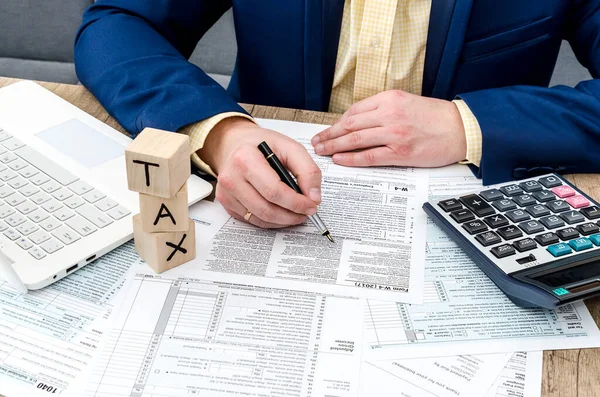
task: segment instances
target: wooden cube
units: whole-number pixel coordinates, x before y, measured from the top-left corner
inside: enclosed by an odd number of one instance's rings
[[[126,149],[126,165],[129,190],[141,193],[167,198],[173,197],[188,179],[191,172],[190,156],[191,150],[189,139],[186,135],[158,130],[146,127]]]
[[[187,183],[185,183],[181,189],[176,193],[174,197],[168,199],[139,193],[140,213],[141,219],[144,231],[151,232],[186,231],[189,227],[188,222],[189,218],[188,209],[188,194]]]
[[[188,227],[186,231],[177,232],[150,233],[143,230],[142,222],[139,214],[133,217],[134,241],[136,250],[142,259],[157,273],[161,273],[191,260],[195,258],[196,253],[195,244],[195,222],[188,218]]]

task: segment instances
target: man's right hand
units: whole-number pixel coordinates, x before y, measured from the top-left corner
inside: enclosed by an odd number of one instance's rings
[[[216,197],[231,216],[241,221],[249,210],[252,214],[247,221],[262,228],[280,228],[302,223],[306,220],[306,216],[315,214],[321,199],[321,171],[301,144],[277,132],[261,128],[249,120],[239,117],[224,119],[212,129],[198,155],[219,175],[216,190]],[[304,195],[299,194],[282,182],[277,174],[270,166],[257,147],[262,141],[266,141],[285,167],[295,176]]]

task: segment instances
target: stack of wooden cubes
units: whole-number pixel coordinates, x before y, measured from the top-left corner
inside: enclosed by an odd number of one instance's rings
[[[139,193],[140,213],[133,217],[133,224],[135,247],[138,253],[153,270],[159,273],[189,261],[195,257],[195,223],[189,218],[187,181],[191,171],[189,138],[185,135],[147,128],[126,148],[126,161],[128,184],[129,189]]]

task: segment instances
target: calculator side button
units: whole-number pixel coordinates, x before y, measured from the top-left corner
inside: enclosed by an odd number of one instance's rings
[[[484,246],[487,246],[496,244],[502,242],[501,238],[494,232],[492,231],[489,231],[482,233],[475,236],[475,239]]]
[[[495,247],[490,250],[497,258],[502,258],[516,254],[515,248],[508,244],[507,244]]]
[[[471,194],[466,196],[460,197],[460,201],[470,210],[478,216],[482,217],[485,216],[490,215],[495,213],[494,209],[484,200],[479,196],[475,194]]]
[[[597,206],[592,206],[590,207],[584,208],[579,211],[587,218],[587,219],[592,220],[600,218],[600,208]]]
[[[504,195],[497,189],[488,189],[490,190],[486,190],[479,192],[479,195],[485,199],[486,201],[490,202],[502,199],[504,198]]]
[[[495,229],[496,228],[508,225],[509,223],[505,216],[501,214],[497,214],[490,216],[483,219],[490,227]]]
[[[527,192],[532,192],[539,191],[543,189],[542,185],[538,182],[534,180],[530,180],[530,181],[523,182],[519,184],[520,187]]]
[[[600,227],[597,225],[593,223],[586,223],[577,226],[577,230],[583,235],[586,236],[597,233],[600,231]]]
[[[557,257],[565,255],[570,254],[572,251],[569,245],[564,243],[561,243],[553,245],[547,247],[547,251],[551,253],[554,257]]]
[[[463,210],[459,210],[451,212],[450,215],[456,222],[461,223],[468,221],[469,221],[475,218],[474,214],[469,210],[467,209],[461,209]]]
[[[535,220],[530,220],[532,221],[523,222],[518,225],[525,233],[530,234],[538,233],[544,231],[545,229],[542,224]]]
[[[578,211],[573,210],[571,211],[565,212],[561,214],[560,215],[560,216],[563,220],[569,224],[573,224],[584,221],[585,220],[584,216],[579,213]]]
[[[511,226],[508,226],[497,229],[497,232],[500,236],[506,240],[510,240],[515,238],[522,237],[523,235],[522,231],[517,227],[513,225],[509,225]]]
[[[558,243],[559,242],[559,238],[558,237],[555,233],[549,232],[547,233],[541,234],[535,237],[535,239],[540,245],[545,246],[552,244]]]
[[[545,202],[552,201],[556,199],[556,196],[551,192],[547,190],[543,190],[541,191],[533,192],[532,195],[535,199],[541,202]]]
[[[547,229],[553,229],[564,226],[564,221],[554,215],[549,216],[538,219]]]
[[[462,227],[469,233],[472,234],[481,233],[479,232],[487,231],[487,226],[480,220],[472,220],[474,221],[470,221],[463,223]]]
[[[555,231],[559,238],[564,241],[572,239],[579,237],[579,233],[575,228],[571,227],[566,228]]]
[[[524,192],[522,188],[520,186],[513,184],[514,185],[509,185],[501,187],[500,190],[502,192],[507,196],[511,197],[516,196],[522,195]]]
[[[582,237],[569,241],[569,246],[575,250],[577,252],[589,249],[593,247],[593,246],[592,242],[587,238],[585,237]]]
[[[523,252],[537,248],[537,244],[535,242],[532,238],[524,238],[526,239],[519,240],[514,242],[513,245],[519,252]]]
[[[438,202],[438,206],[440,206],[445,212],[449,212],[461,209],[463,208],[461,204],[458,200],[454,199],[449,199],[445,200],[442,200]]]
[[[512,200],[508,199],[501,199],[503,200],[494,201],[492,204],[496,209],[502,212],[518,208],[517,207],[516,205]]]
[[[554,176],[550,176],[542,178],[538,179],[538,180],[541,184],[547,188],[550,188],[562,185],[562,183],[560,179]]]

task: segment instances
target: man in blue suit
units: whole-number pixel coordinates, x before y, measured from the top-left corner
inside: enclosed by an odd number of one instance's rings
[[[208,171],[218,174],[217,197],[232,216],[263,227],[281,227],[302,222],[320,203],[320,172],[303,147],[281,135],[255,125],[236,101],[344,113],[338,122],[312,139],[316,151],[343,165],[366,166],[378,165],[441,166],[465,159],[485,185],[550,172],[600,172],[600,0],[284,0],[99,0],[86,11],[76,40],[75,57],[78,76],[106,108],[134,137],[146,126],[190,134],[195,151],[193,159]],[[200,38],[226,10],[233,7],[238,48],[237,65],[227,92],[187,60]],[[568,40],[580,61],[595,77],[574,87],[548,87],[562,39]],[[282,185],[255,147],[265,139],[298,180],[305,197]]]

